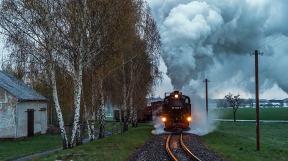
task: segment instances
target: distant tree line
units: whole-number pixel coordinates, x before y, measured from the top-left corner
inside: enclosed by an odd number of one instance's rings
[[[104,104],[108,101],[120,108],[122,127],[123,131],[127,131],[130,122],[135,128],[137,124],[137,112],[146,105],[146,97],[162,75],[158,69],[158,60],[160,52],[160,37],[154,20],[147,3],[142,0],[12,0],[2,0],[0,8],[0,34],[5,38],[7,47],[11,50],[9,62],[3,65],[3,69],[13,73],[20,79],[25,79],[34,87],[53,100],[53,107],[57,114],[57,118],[63,141],[63,148],[70,148],[76,146],[76,141],[81,135],[80,122],[87,122],[88,133],[91,141],[96,138],[95,131],[99,129],[99,138],[104,137],[105,131],[105,113]],[[65,128],[65,124],[72,124],[72,129],[69,133]],[[95,121],[99,123],[99,127],[95,127]]]

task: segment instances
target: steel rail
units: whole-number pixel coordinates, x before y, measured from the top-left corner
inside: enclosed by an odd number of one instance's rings
[[[201,161],[195,154],[193,154],[185,144],[183,141],[183,136],[181,132],[180,141],[180,143],[183,150],[184,148],[184,150],[187,154],[193,158],[194,159],[192,160]]]
[[[166,150],[168,154],[172,159],[174,161],[178,161],[178,160],[174,154],[172,152],[170,148],[170,140],[172,135],[170,134],[167,139],[166,142],[166,147],[165,145],[166,149]]]

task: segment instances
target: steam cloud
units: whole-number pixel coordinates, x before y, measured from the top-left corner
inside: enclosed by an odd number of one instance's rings
[[[210,96],[224,95],[230,92],[238,93],[242,96],[245,95],[250,97],[254,90],[254,58],[249,56],[255,49],[259,49],[265,55],[260,57],[260,88],[262,92],[275,86],[278,86],[287,93],[288,87],[286,69],[288,69],[288,28],[287,24],[288,20],[288,0],[222,0],[148,0],[153,15],[157,22],[162,41],[163,49],[162,57],[167,67],[167,74],[170,78],[175,89],[182,90],[186,95],[191,96],[194,108],[193,116],[196,120],[192,126],[192,132],[201,135],[208,133],[215,127],[211,118],[207,120],[203,109],[204,105],[202,100],[204,92],[203,79],[207,78],[211,80],[210,87]]]
[[[277,0],[273,1],[265,0],[220,0],[200,0],[196,1],[188,0],[148,0],[160,31],[163,47],[163,52],[162,56],[167,68],[167,74],[171,79],[174,88],[182,90],[190,89],[196,91],[197,94],[203,93],[203,78],[208,77],[211,81],[212,86],[211,93],[216,94],[227,89],[240,89],[246,93],[251,93],[254,89],[254,66],[253,57],[248,55],[258,48],[265,55],[260,57],[260,67],[261,89],[269,89],[275,84],[288,93],[288,75],[284,73],[288,66],[288,53],[288,28],[287,24],[288,16],[288,1],[284,0]]]

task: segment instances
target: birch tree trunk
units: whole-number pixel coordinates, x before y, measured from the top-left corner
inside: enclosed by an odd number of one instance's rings
[[[130,94],[129,101],[129,122],[132,123],[133,111],[133,100]]]
[[[129,107],[130,109],[129,122],[132,123],[132,127],[136,127],[134,125],[134,115],[136,108],[135,110],[133,99],[134,89],[135,81],[137,80],[134,80],[134,76],[133,74],[134,68],[133,64],[134,64],[132,60],[130,68],[130,86],[129,90],[130,88],[129,95]]]
[[[123,132],[128,131],[128,116],[127,101],[127,91],[126,76],[124,58],[123,59],[123,66],[122,70],[123,74],[123,114],[124,112],[123,117]]]
[[[84,104],[84,110],[86,125],[87,126],[88,138],[91,142],[92,141],[95,139],[94,127],[93,122],[90,121],[93,119],[93,114],[91,111],[92,115],[89,115],[91,114],[87,111],[87,107],[85,103]]]
[[[138,125],[138,119],[137,115],[137,111],[134,107],[132,117],[132,127],[137,127]]]
[[[55,72],[55,70],[52,64],[51,65],[50,69],[51,79],[52,91],[53,99],[55,106],[57,116],[58,120],[59,126],[60,129],[63,142],[63,147],[64,149],[68,148],[68,140],[67,135],[64,124],[63,116],[60,105],[58,97],[57,86]]]
[[[92,131],[91,133],[91,129],[89,123],[89,114],[87,110],[87,107],[86,102],[83,97],[82,103],[83,101],[84,111],[84,119],[86,124],[88,136],[88,139],[91,141],[92,136],[91,135]],[[84,90],[84,86],[83,89],[82,93],[84,96],[85,98],[84,92],[85,94]]]
[[[133,96],[131,95],[129,99],[130,114],[130,122],[132,123],[132,127],[136,127],[134,125],[134,118],[135,108],[133,106]]]
[[[73,147],[76,145],[76,140],[77,132],[80,132],[79,129],[80,112],[81,98],[82,85],[82,81],[83,65],[81,59],[79,62],[78,70],[76,72],[75,70],[74,88],[74,111],[75,109],[72,133],[71,137],[70,146]]]
[[[105,137],[105,122],[106,118],[105,111],[105,103],[103,84],[103,79],[100,79],[100,98],[101,102],[99,110],[99,116],[100,114],[99,121],[100,125],[99,130],[99,138],[101,138]]]
[[[95,140],[95,116],[96,118],[95,114],[96,115],[94,111],[92,114],[92,122],[90,123],[91,135],[91,141],[94,140]]]
[[[92,76],[93,75],[91,79],[92,79],[92,95],[91,99],[92,109],[92,119],[91,117],[92,122],[90,126],[91,131],[92,135],[91,134],[92,138],[90,139],[95,140],[95,136],[96,132],[95,130],[96,118],[96,112],[95,112],[97,108],[96,107],[96,100],[97,96],[96,91],[96,84],[94,83],[95,81],[95,77],[92,72]]]

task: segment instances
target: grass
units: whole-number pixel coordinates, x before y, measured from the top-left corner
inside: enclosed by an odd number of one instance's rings
[[[88,144],[82,145],[74,148],[61,151],[52,154],[45,158],[37,159],[38,160],[47,161],[58,160],[89,161],[116,161],[127,160],[132,153],[138,148],[143,145],[146,140],[152,136],[151,132],[152,126],[148,124],[140,124],[139,128],[130,128],[129,131],[123,134],[114,135],[110,137],[107,137],[103,139],[94,141]]]
[[[288,120],[288,108],[261,108],[260,111],[260,119],[263,120]],[[247,120],[255,120],[255,108],[239,108],[236,113],[236,119]],[[219,113],[220,118],[225,119],[233,119],[233,112],[232,108],[222,108],[220,109],[215,109],[216,112]]]
[[[52,149],[56,148],[61,147],[61,140],[60,136],[56,135],[40,135],[42,136],[37,136],[30,138],[26,138],[22,140],[12,141],[10,140],[0,141],[0,160],[6,160],[15,158],[27,155]]]
[[[255,129],[255,123],[241,123],[221,122],[217,130],[203,137],[204,140],[208,147],[212,149],[226,159],[233,161],[287,161],[288,157],[288,124],[261,124],[261,150],[256,152]]]

